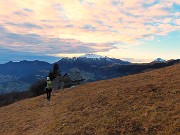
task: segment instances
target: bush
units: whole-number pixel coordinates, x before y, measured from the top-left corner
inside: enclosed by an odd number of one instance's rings
[[[36,82],[33,84],[32,85],[30,88],[31,94],[32,92],[33,97],[41,95],[45,93],[45,89],[44,91],[46,84],[46,80],[42,79],[44,80],[40,80]]]
[[[0,95],[0,107],[7,105],[8,105],[17,101],[28,98],[32,97],[31,93],[29,92],[31,91],[23,91],[21,92],[13,92],[5,94]]]
[[[46,80],[40,80],[38,81],[33,84],[32,85],[30,88],[31,89],[27,91],[17,92],[13,92],[5,94],[0,95],[0,107],[7,105],[8,105],[17,101],[24,99],[33,97],[38,96],[45,93],[44,89],[46,85]]]

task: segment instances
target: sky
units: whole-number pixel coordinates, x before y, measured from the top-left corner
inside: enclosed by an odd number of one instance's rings
[[[0,0],[0,63],[11,61],[30,60],[37,59],[52,62],[57,60],[61,57],[77,57],[87,53],[92,53],[134,62],[149,62],[159,57],[167,60],[180,58],[180,0]]]

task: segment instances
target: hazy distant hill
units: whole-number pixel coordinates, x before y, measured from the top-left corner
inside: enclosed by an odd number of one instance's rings
[[[23,91],[28,89],[32,83],[36,81],[38,79],[45,78],[49,72],[49,71],[52,67],[52,65],[46,62],[38,61],[22,61],[18,62],[9,62],[5,64],[0,64],[0,80],[4,80],[0,82],[0,93],[7,93],[13,91]]]
[[[51,68],[51,64],[50,64],[46,62],[35,60],[37,61],[28,61],[24,60],[24,61],[17,62],[13,62],[11,61],[5,64],[0,64],[0,73],[6,75],[6,74],[10,74],[16,76],[23,77],[27,75],[29,75],[35,72],[42,70],[49,70]]]
[[[155,62],[143,64],[137,64],[121,65],[115,65],[102,67],[101,70],[102,71],[108,75],[106,76],[109,76],[111,78],[115,77],[128,75],[133,74],[144,72],[156,69],[162,68],[168,66],[169,66],[180,63],[180,59],[176,60],[171,60],[164,62]]]
[[[161,58],[158,58],[153,61],[154,62],[165,62],[167,61]]]
[[[180,60],[174,60],[165,62],[157,63],[155,62],[147,64],[135,64],[117,59],[105,57],[101,57],[93,55],[87,56],[88,55],[76,58],[62,58],[61,60],[57,61],[62,72],[62,74],[64,74],[69,71],[76,70],[80,71],[85,78],[86,79],[83,83],[113,78],[142,72],[172,65],[179,62]],[[37,61],[27,61],[23,60],[25,61],[15,62],[9,62],[5,64],[0,64],[0,80],[1,78],[0,87],[0,94],[5,93],[7,93],[13,91],[20,91],[27,90],[31,84],[39,79],[44,79],[52,68],[53,66],[54,65],[46,62],[35,60]]]
[[[119,134],[128,135],[178,135],[180,130],[179,125],[180,118],[179,115],[180,80],[180,64],[178,64],[173,66],[135,75],[132,75],[124,77],[90,83],[56,92],[52,94],[52,99],[49,103],[46,99],[45,95],[17,102],[13,104],[0,108],[1,115],[0,120],[0,126],[1,124],[0,133],[2,135],[15,134],[42,135],[46,134],[59,135],[121,135]]]

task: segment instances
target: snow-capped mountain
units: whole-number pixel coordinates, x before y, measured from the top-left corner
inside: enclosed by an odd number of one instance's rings
[[[122,65],[131,64],[130,62],[121,60],[122,59],[111,58],[106,56],[102,56],[97,54],[86,54],[84,55],[83,55],[79,57],[75,57],[71,58],[65,57],[58,61],[57,63],[61,65],[64,65],[64,63],[73,63],[73,64],[77,63],[83,66],[89,64],[87,65],[99,66],[97,67],[110,65],[114,64],[118,64]]]
[[[102,56],[97,54],[86,54],[77,58],[79,60],[83,60],[81,61],[87,62],[92,65],[101,66],[105,66],[113,64],[119,64],[123,65],[130,64],[130,62],[121,60],[120,59],[112,58],[106,56]]]
[[[97,59],[104,58],[106,57],[96,54],[86,54],[79,57],[82,58],[90,58]]]
[[[153,61],[154,62],[165,62],[167,61],[161,58],[158,58]]]

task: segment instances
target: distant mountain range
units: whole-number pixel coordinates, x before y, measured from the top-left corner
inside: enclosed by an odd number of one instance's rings
[[[153,61],[154,62],[165,62],[167,61],[161,58],[158,58]]]
[[[142,72],[155,69],[172,65],[176,63],[179,63],[180,60],[174,60],[158,63],[160,62],[154,62],[147,64],[133,64],[129,62],[118,59],[105,57],[99,55],[91,54],[87,54],[85,55],[80,57],[68,58],[63,58],[56,62],[59,65],[62,75],[68,72],[76,70],[81,72],[81,73],[84,77],[86,79],[84,83],[89,82],[100,80],[108,79],[116,77],[125,76],[131,74],[139,73]],[[12,61],[5,64],[0,64],[0,94],[15,91],[23,91],[28,89],[32,85],[31,84],[40,79],[45,79],[49,72],[53,68],[53,64],[48,63],[43,61],[29,61],[23,60],[25,61],[16,62],[12,62]]]

